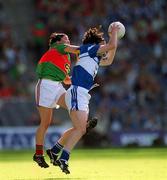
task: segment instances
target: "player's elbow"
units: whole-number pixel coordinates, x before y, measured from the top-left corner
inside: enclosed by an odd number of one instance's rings
[[[113,63],[113,59],[111,60],[109,60],[106,64],[106,66],[108,66],[112,64]]]

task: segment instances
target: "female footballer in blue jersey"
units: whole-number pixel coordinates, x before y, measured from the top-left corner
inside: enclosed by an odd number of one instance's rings
[[[96,28],[91,28],[85,33],[82,42],[84,43],[78,48],[79,54],[79,59],[73,69],[72,76],[72,83],[70,87],[67,91],[65,97],[66,104],[68,108],[71,120],[73,124],[73,128],[68,129],[62,136],[58,141],[56,146],[54,150],[56,153],[50,154],[55,156],[53,164],[59,166],[64,173],[69,174],[70,172],[68,168],[68,162],[71,151],[77,143],[86,132],[86,128],[87,124],[89,109],[88,105],[91,97],[89,93],[90,89],[92,88],[94,83],[94,79],[97,73],[99,66],[104,66],[111,65],[113,61],[117,47],[117,40],[118,42],[117,33],[119,29],[118,25],[113,25],[111,32],[109,35],[109,39],[108,43],[104,44],[103,33]],[[60,157],[57,159],[59,151],[62,150]],[[107,53],[106,57],[101,56],[105,53]]]

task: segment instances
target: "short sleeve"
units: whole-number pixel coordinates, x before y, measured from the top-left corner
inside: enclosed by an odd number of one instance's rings
[[[92,45],[88,47],[88,53],[91,58],[97,57],[97,52],[100,46],[101,45]]]

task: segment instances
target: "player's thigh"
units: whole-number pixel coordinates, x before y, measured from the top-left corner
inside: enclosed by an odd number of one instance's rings
[[[66,90],[61,83],[60,83],[57,88],[57,95],[56,95],[54,103],[53,102],[52,107],[56,107],[58,105],[62,107],[63,108],[67,109],[67,107],[65,101],[65,96]]]
[[[58,105],[66,109],[67,109],[67,106],[65,102],[65,93],[67,92],[64,92],[59,98],[57,102]]]
[[[72,121],[74,128],[76,128],[84,132],[86,131],[87,120],[88,118],[88,113],[85,111],[75,110],[71,110],[70,113],[70,117]]]

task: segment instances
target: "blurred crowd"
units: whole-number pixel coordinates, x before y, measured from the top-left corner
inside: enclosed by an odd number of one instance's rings
[[[29,75],[30,71],[29,72],[27,71],[28,59],[27,55],[28,53],[26,47],[27,46],[22,46],[22,47],[14,41],[13,35],[12,26],[9,22],[6,16],[6,12],[4,6],[2,2],[0,2],[0,54],[0,98],[20,97],[26,97],[30,95],[29,88],[30,87],[31,75]]]
[[[42,53],[47,49],[48,37],[51,32],[63,32],[69,35],[72,44],[80,45],[84,31],[93,26],[97,26],[101,25],[107,40],[107,28],[110,23],[114,21],[120,21],[126,26],[126,34],[124,38],[119,41],[118,51],[116,52],[116,56],[112,66],[100,68],[95,81],[101,85],[90,92],[92,96],[90,107],[90,116],[98,116],[100,121],[97,129],[103,133],[112,131],[129,130],[167,130],[167,50],[167,25],[166,21],[167,7],[166,0],[140,0],[136,1],[120,0],[76,0],[33,0],[35,14],[34,21],[30,27],[31,39],[27,39],[27,43],[25,47],[20,47],[12,40],[11,25],[6,23],[4,13],[2,14],[3,6],[0,6],[1,10],[0,17],[0,50],[0,97],[10,97],[14,96],[25,97],[32,97],[33,91],[32,85],[36,80],[34,77],[35,71],[29,72],[27,68],[29,63],[27,58],[30,51],[32,55],[31,63],[34,68]]]

